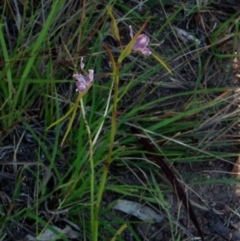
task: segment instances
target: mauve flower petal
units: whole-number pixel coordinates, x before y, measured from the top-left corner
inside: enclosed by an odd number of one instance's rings
[[[83,77],[83,75],[79,74],[73,74],[73,78],[77,80],[77,81],[81,81]]]
[[[85,91],[87,87],[86,83],[82,82],[77,81],[79,82],[76,83],[76,87],[77,85],[76,91],[80,92],[84,92]]]
[[[93,80],[94,76],[94,72],[93,70],[89,70],[89,74],[86,76],[84,76],[80,74],[74,74],[73,76],[77,81],[76,85],[77,87],[76,91],[80,92],[84,92],[89,86],[90,84]]]
[[[152,54],[151,50],[149,48],[146,48],[142,49],[141,53],[144,55],[148,56]]]
[[[152,52],[151,51],[147,46],[149,44],[150,40],[150,39],[146,34],[142,34],[138,36],[136,41],[134,45],[132,50],[138,52],[139,52],[144,55],[149,56],[147,55],[151,55]],[[133,38],[133,30],[131,24],[129,27],[130,33],[130,37]]]
[[[89,71],[88,78],[89,76],[89,81],[92,82],[94,78],[94,70],[90,69]]]
[[[84,92],[87,86],[87,84],[85,80],[86,77],[82,76],[84,75],[78,74],[74,74],[73,77],[74,78],[77,80],[76,87],[77,87],[76,91],[83,92]]]
[[[135,44],[133,48],[134,51],[141,51],[141,50],[146,48],[150,40],[148,36],[144,34],[141,34],[137,39]]]

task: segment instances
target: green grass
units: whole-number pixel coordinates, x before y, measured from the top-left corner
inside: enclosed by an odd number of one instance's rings
[[[7,24],[6,18],[1,18],[0,27],[0,40],[2,68],[0,72],[0,132],[1,148],[7,153],[7,142],[14,143],[15,155],[13,162],[0,164],[3,169],[5,165],[11,166],[16,179],[11,196],[5,195],[1,202],[0,231],[0,238],[8,237],[14,228],[28,225],[36,237],[49,228],[65,241],[69,239],[53,229],[58,219],[65,219],[79,227],[80,240],[125,240],[121,234],[128,232],[137,240],[143,239],[134,227],[135,221],[125,219],[113,213],[112,207],[118,198],[133,199],[139,202],[147,203],[163,210],[169,222],[169,229],[173,240],[181,240],[182,231],[169,210],[169,204],[166,198],[172,187],[159,181],[160,169],[146,157],[147,151],[140,148],[137,138],[130,131],[131,126],[137,127],[159,150],[158,154],[170,163],[189,163],[193,166],[197,163],[212,160],[221,160],[225,163],[239,155],[228,148],[236,144],[236,138],[230,135],[226,136],[231,126],[235,127],[238,122],[238,110],[233,108],[233,93],[226,84],[229,70],[221,83],[208,87],[215,76],[210,70],[212,62],[201,58],[202,52],[208,51],[208,58],[225,67],[223,61],[235,57],[234,51],[226,55],[220,52],[218,46],[229,27],[236,30],[232,40],[237,41],[238,26],[235,15],[218,25],[210,35],[211,43],[205,48],[182,43],[173,32],[172,27],[185,21],[182,16],[183,6],[176,4],[170,16],[152,17],[149,7],[143,15],[129,5],[112,1],[104,1],[100,4],[95,1],[83,1],[79,4],[72,0],[66,1],[61,0],[33,2],[29,0],[22,5],[15,6],[15,1],[3,1],[3,16],[7,16],[12,24]],[[71,75],[80,71],[80,58],[84,56],[85,70],[94,69],[95,79],[89,91],[81,95],[75,92],[75,82]],[[154,55],[145,57],[131,50],[142,27],[151,38],[150,47]],[[34,139],[35,146],[28,160],[20,159],[16,153],[24,143],[26,132]],[[234,179],[214,180],[205,180],[199,175],[197,181],[192,182],[190,186],[220,183],[235,183]],[[128,172],[137,177],[141,182],[130,185],[121,180],[121,172]],[[188,4],[187,9],[190,16],[208,7]],[[119,46],[113,48],[103,41],[107,35],[112,35]],[[130,40],[128,25],[132,25],[136,35],[134,39],[127,45],[126,39]],[[180,71],[187,69],[190,77],[190,85]],[[16,136],[15,131],[21,126],[25,131]],[[177,87],[171,82],[170,77],[178,81]],[[112,168],[120,171],[117,175],[112,175]],[[192,61],[195,57],[198,61],[198,69]],[[21,201],[23,193],[27,197],[26,202]],[[153,30],[148,30],[156,25],[162,25]],[[145,177],[141,180],[139,176],[140,172]],[[23,190],[26,183],[32,184]],[[189,59],[184,59],[184,55],[190,55]],[[172,93],[164,94],[170,88]],[[108,197],[116,199],[107,202]],[[21,19],[16,16],[20,11]],[[173,74],[167,71],[169,67]],[[30,183],[27,178],[32,178]]]

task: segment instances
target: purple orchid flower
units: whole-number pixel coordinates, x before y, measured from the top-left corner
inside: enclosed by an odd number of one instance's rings
[[[76,86],[77,86],[76,91],[81,92],[85,92],[88,87],[90,86],[93,81],[94,75],[94,70],[91,69],[87,72],[89,72],[87,76],[83,76],[82,74],[73,74],[73,79],[74,77],[77,81]]]
[[[142,34],[140,35],[139,35],[133,47],[133,51],[139,52],[144,55],[147,56],[151,55],[152,51],[148,48],[147,47],[150,41],[150,39],[146,34]],[[131,26],[129,26],[130,32],[130,37],[133,38],[133,31]]]

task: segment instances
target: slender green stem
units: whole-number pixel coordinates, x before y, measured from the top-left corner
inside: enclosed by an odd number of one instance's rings
[[[83,99],[80,100],[81,105],[81,109],[82,113],[86,128],[88,134],[89,146],[89,157],[91,172],[91,186],[90,188],[91,192],[90,196],[91,204],[91,220],[93,224],[94,222],[94,197],[95,191],[94,184],[94,178],[95,174],[93,158],[93,142],[91,136],[91,131],[88,123],[86,117],[86,113],[84,107]],[[92,228],[92,235],[94,232],[94,225]]]
[[[98,239],[99,221],[98,223],[100,205],[101,203],[102,197],[107,179],[108,173],[110,167],[114,142],[116,131],[117,123],[117,111],[118,93],[119,73],[119,69],[120,65],[118,65],[117,68],[114,68],[114,75],[113,79],[114,83],[114,92],[113,107],[112,112],[111,127],[110,140],[108,154],[103,173],[100,185],[96,203],[94,226],[93,235],[93,241],[97,241]]]

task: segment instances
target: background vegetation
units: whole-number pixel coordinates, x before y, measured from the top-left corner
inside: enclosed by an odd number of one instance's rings
[[[237,180],[229,178],[228,173],[238,154],[238,80],[236,73],[239,25],[239,11],[229,5],[215,5],[213,1],[180,1],[166,3],[162,1],[76,1],[72,0],[22,1],[13,0],[1,2],[0,47],[0,165],[1,169],[0,234],[1,240],[21,240],[28,235],[39,238],[48,229],[56,235],[53,239],[69,240],[69,234],[60,231],[67,225],[77,232],[75,240],[144,240],[136,225],[143,222],[112,210],[118,199],[127,199],[153,207],[162,212],[166,218],[166,240],[180,240],[191,235],[182,226],[173,212],[168,198],[173,189],[158,166],[148,155],[148,150],[140,144],[136,136],[141,135],[158,149],[156,155],[164,159],[172,169],[185,189],[225,183],[233,185]],[[76,82],[71,75],[78,73],[86,75],[89,69],[94,69],[94,82],[86,92],[80,94],[76,91]],[[146,33],[150,39],[149,47],[153,54],[147,57],[131,50],[140,33]],[[220,162],[226,167],[224,175],[218,177],[202,175],[210,161],[216,170]],[[132,40],[129,33],[129,24],[133,28],[135,36]],[[83,56],[85,65],[84,71],[79,67]],[[139,131],[138,135],[132,132],[132,127]]]

